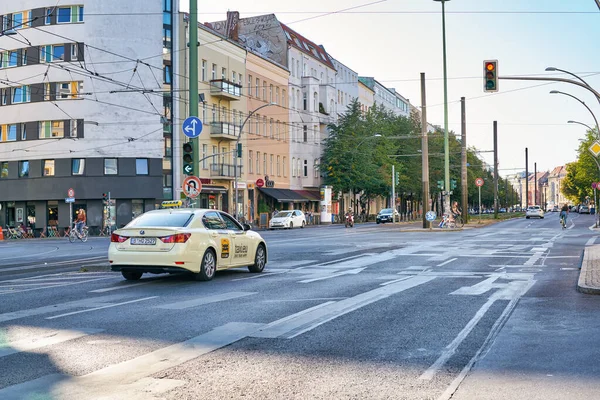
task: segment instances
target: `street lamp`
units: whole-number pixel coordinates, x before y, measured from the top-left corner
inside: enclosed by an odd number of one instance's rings
[[[587,88],[592,89],[591,87],[584,79],[573,73],[565,70],[553,67],[547,67],[544,71],[554,72],[556,71],[564,73],[574,77],[583,83]],[[600,104],[600,98],[596,94],[597,99]],[[596,0],[597,2],[600,1],[600,0]]]
[[[568,121],[567,122],[567,123],[578,124],[582,125],[586,127],[591,131],[593,131],[593,128],[592,128],[588,125],[584,123],[578,121],[570,120]]]
[[[600,128],[597,120],[594,113],[592,111],[585,103],[585,102],[581,100],[575,96],[571,95],[571,94],[555,90],[553,90],[549,92],[551,93],[549,94],[562,94],[573,98],[580,102],[592,115],[594,119],[596,126],[596,135],[597,137],[600,133]]]
[[[236,143],[235,151],[236,151],[234,159],[234,182],[235,200],[234,198],[235,204],[235,218],[237,219],[239,218],[238,186],[237,161],[238,157],[237,150],[239,147],[241,137],[244,127],[247,122],[251,117],[253,115],[259,110],[266,107],[271,106],[277,105],[277,103],[271,102],[258,107],[249,113],[241,125],[239,134]]]
[[[447,84],[446,46],[445,19],[445,2],[450,0],[433,0],[441,2],[442,6],[442,24],[443,46],[443,74],[444,96],[444,142],[445,164],[444,170],[445,174],[444,186],[446,194],[444,202],[444,210],[447,214],[450,209],[450,205],[449,188],[450,184],[449,167],[449,143],[448,120],[448,107]]]

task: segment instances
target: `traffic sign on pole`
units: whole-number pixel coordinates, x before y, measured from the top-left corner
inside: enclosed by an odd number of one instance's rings
[[[264,186],[264,180],[259,178],[260,179],[257,179],[255,183],[256,183],[256,186],[260,188]]]
[[[475,181],[476,186],[480,187],[483,186],[484,182],[485,181],[481,178],[477,178]]]
[[[182,125],[182,130],[185,135],[190,138],[197,138],[202,131],[203,125],[200,119],[194,116],[189,116],[191,117],[186,118]]]
[[[69,188],[67,193],[69,198],[73,198],[75,197],[75,193],[73,188]]]
[[[436,213],[433,211],[428,211],[426,214],[426,220],[432,222],[430,221],[434,221],[436,218]]]
[[[195,176],[188,176],[183,182],[183,192],[186,196],[190,198],[194,198],[198,197],[202,189],[202,184],[199,178]]]

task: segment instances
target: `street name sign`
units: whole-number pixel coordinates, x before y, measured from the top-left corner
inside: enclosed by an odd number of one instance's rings
[[[65,203],[73,203],[75,202],[75,198],[73,197],[67,197],[69,198],[65,198]]]
[[[182,130],[185,135],[190,138],[197,138],[201,133],[203,128],[203,124],[199,118],[194,116],[189,116],[191,117],[186,118],[182,125]]]

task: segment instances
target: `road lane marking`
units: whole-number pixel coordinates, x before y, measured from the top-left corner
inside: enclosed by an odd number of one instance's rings
[[[299,281],[299,283],[309,283],[317,281],[329,279],[341,276],[348,275],[355,275],[363,271],[367,267],[362,267],[364,268],[359,268],[343,271],[327,274],[327,275],[315,278],[302,280],[303,281]]]
[[[152,299],[159,297],[160,296],[151,296],[153,297],[142,298],[120,303],[106,305],[85,310],[81,310],[49,317],[44,318],[49,320],[77,314],[89,312],[108,308],[139,302]]]
[[[168,346],[121,363],[115,364],[85,375],[77,377],[64,374],[52,374],[30,381],[5,388],[0,390],[0,396],[3,400],[29,398],[44,393],[48,398],[59,399],[77,399],[122,398],[135,399],[148,398],[147,378],[152,375],[177,366],[245,338],[265,324],[231,322],[183,342]]]
[[[450,263],[456,260],[457,260],[457,258],[453,258],[451,259],[446,261],[442,263],[437,265],[439,267],[441,267]]]
[[[258,294],[258,292],[230,292],[222,294],[205,296],[195,299],[160,305],[152,307],[154,308],[172,310],[181,310],[213,303],[235,299],[239,298]]]
[[[13,342],[9,342],[5,344],[5,347],[0,347],[0,358],[10,355],[22,352],[29,352],[43,347],[50,346],[96,333],[103,332],[103,329],[77,329],[54,331],[48,331],[44,333],[37,333],[34,337]]]
[[[48,268],[58,266],[67,266],[71,264],[77,264],[79,263],[84,264],[88,264],[97,262],[103,259],[108,261],[106,256],[97,256],[89,258],[76,260],[69,260],[53,262],[41,264],[34,264],[25,266],[17,267],[4,268],[0,266],[0,273],[4,272],[19,271],[40,268]]]
[[[260,278],[265,277],[287,273],[293,270],[289,269],[283,269],[281,270],[276,270],[276,272],[266,272],[248,277],[233,279],[232,280],[233,282]]]
[[[434,280],[436,276],[413,276],[408,279],[372,290],[337,302],[328,302],[308,309],[273,322],[253,333],[251,337],[270,338],[284,337],[290,339],[309,331],[327,322],[363,307],[401,292]]]
[[[594,245],[594,243],[597,237],[595,235],[594,237],[590,238],[585,245],[586,246],[590,246]]]
[[[100,289],[92,290],[88,292],[90,293],[102,293],[117,290],[129,288],[137,286],[146,285],[154,282],[141,282],[139,283],[133,283],[125,284],[118,286]]]
[[[111,277],[105,277],[101,278],[97,278],[88,280],[73,282],[65,283],[58,285],[54,285],[42,287],[34,288],[19,290],[11,290],[7,287],[4,288],[0,287],[0,295],[8,294],[19,293],[36,290],[40,290],[44,289],[60,287],[67,286],[84,283],[92,282],[96,281],[110,279],[114,279]]]

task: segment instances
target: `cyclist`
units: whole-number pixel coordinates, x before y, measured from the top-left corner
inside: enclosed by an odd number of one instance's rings
[[[75,224],[75,230],[80,238],[83,234],[83,228],[86,222],[86,214],[84,210],[80,208],[76,219],[74,222]]]
[[[565,203],[562,207],[560,213],[560,221],[564,229],[566,226],[567,217],[569,210],[569,208],[567,204]]]
[[[456,221],[457,218],[462,215],[462,213],[459,206],[457,201],[454,201],[451,208],[451,217],[450,217],[452,221]]]

